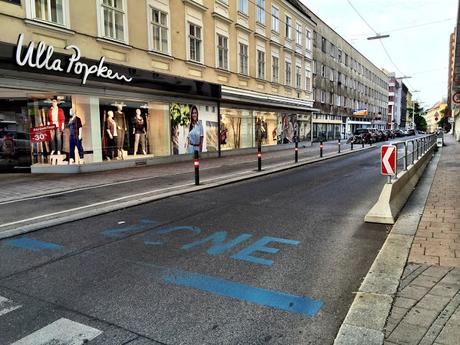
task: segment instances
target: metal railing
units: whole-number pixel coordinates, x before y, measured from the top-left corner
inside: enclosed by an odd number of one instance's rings
[[[393,142],[390,144],[396,146],[397,156],[396,160],[397,160],[395,175],[392,179],[397,179],[399,174],[403,172],[408,170],[411,165],[413,165],[428,152],[431,148],[437,144],[437,137],[434,133],[429,135],[427,135],[403,141]],[[401,156],[400,151],[402,154]]]

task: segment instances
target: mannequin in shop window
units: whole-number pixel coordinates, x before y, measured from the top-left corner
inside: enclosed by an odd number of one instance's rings
[[[124,159],[123,152],[124,143],[125,135],[127,130],[127,126],[125,114],[122,110],[123,110],[123,104],[117,104],[117,110],[114,115],[114,120],[117,126],[117,135],[116,150],[115,156],[119,159]]]
[[[82,122],[73,109],[70,109],[70,115],[71,117],[69,121],[70,139],[70,153],[69,157],[70,159],[70,163],[75,163],[75,149],[77,147],[81,165],[83,162],[84,154],[84,150],[82,144]]]
[[[117,125],[114,119],[114,115],[113,111],[108,111],[107,115],[106,126],[106,130],[108,137],[107,141],[108,151],[108,155],[107,159],[110,160],[115,158],[115,152],[117,149]]]
[[[65,120],[64,111],[58,107],[58,102],[57,98],[53,98],[52,102],[52,106],[48,109],[48,125],[55,126],[55,129],[51,131],[51,141],[50,139],[51,147],[51,156],[55,153],[60,154],[62,149],[62,136],[64,128],[64,124]]]
[[[192,106],[190,111],[191,121],[189,128],[189,133],[187,139],[187,146],[188,144],[187,153],[193,153],[196,151],[202,152],[203,140],[204,133],[201,121],[198,118],[198,110],[196,106]]]
[[[137,155],[139,147],[139,143],[141,144],[143,156],[147,154],[146,149],[146,123],[143,117],[142,116],[141,111],[140,109],[136,109],[136,114],[134,118],[133,129],[133,133],[135,138],[134,143],[134,155]]]

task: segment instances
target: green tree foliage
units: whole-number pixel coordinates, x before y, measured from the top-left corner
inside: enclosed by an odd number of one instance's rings
[[[410,110],[412,114],[412,110],[413,110],[415,118],[414,117],[414,122],[417,130],[423,131],[427,132],[427,123],[423,115],[425,112],[424,108],[420,106],[420,104],[416,102],[414,102],[414,109],[411,109]]]
[[[438,120],[438,127],[444,128],[443,129],[447,132],[449,132],[451,128],[451,124],[448,122],[448,118],[445,116],[446,108],[440,111],[441,115],[441,118],[439,122]]]

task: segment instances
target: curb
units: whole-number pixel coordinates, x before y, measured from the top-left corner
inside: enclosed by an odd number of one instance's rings
[[[307,159],[298,163],[284,164],[279,164],[270,166],[260,172],[254,172],[244,176],[239,176],[226,179],[222,181],[222,177],[218,177],[201,185],[196,186],[191,183],[189,187],[183,187],[179,190],[174,190],[175,187],[170,187],[171,191],[155,194],[156,190],[135,194],[128,197],[132,200],[120,201],[120,198],[99,203],[100,205],[107,204],[106,206],[96,208],[88,206],[84,206],[77,209],[89,208],[78,213],[74,210],[69,210],[57,212],[55,218],[42,221],[33,218],[24,220],[24,225],[3,229],[0,225],[0,239],[2,239],[24,234],[42,229],[108,213],[154,201],[165,199],[171,197],[195,192],[239,182],[269,175],[301,167],[307,165],[375,148],[375,145],[363,148],[327,155],[321,158]],[[62,216],[57,215],[62,213]]]
[[[423,175],[396,222],[363,281],[355,298],[340,328],[333,345],[358,345],[362,344],[373,345],[382,345],[384,341],[386,321],[390,313],[394,297],[397,291],[402,274],[408,258],[410,249],[418,227],[419,221],[422,216],[441,155],[441,153],[436,155],[427,166]]]

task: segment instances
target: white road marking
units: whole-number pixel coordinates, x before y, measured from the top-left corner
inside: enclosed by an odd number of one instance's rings
[[[0,316],[1,316],[13,311],[22,307],[22,305],[15,304],[14,302],[4,297],[0,296]]]
[[[10,345],[45,345],[49,344],[70,345],[81,345],[95,338],[104,332],[103,331],[63,318],[62,318],[44,327],[15,342]]]

